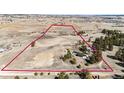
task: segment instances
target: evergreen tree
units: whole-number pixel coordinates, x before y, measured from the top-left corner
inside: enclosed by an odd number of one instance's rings
[[[106,32],[106,29],[103,29],[102,32],[104,34],[106,34],[107,30]]]
[[[95,58],[96,62],[98,62],[102,60],[102,51],[100,50],[96,50],[94,53]]]
[[[58,75],[54,78],[57,79],[69,79],[68,73],[67,75],[65,72],[60,72],[62,73],[58,73]]]
[[[96,59],[94,53],[90,58],[90,62],[91,64],[96,63]]]
[[[115,56],[117,59],[124,62],[124,47],[122,50],[121,48],[116,52]]]
[[[105,51],[107,50],[107,44],[105,40],[103,40],[102,50]]]
[[[116,38],[115,41],[115,45],[118,46],[120,45],[119,40],[119,38]]]
[[[67,49],[67,53],[69,59],[70,57],[71,59],[72,55],[69,49]]]
[[[113,50],[113,46],[112,43],[109,43],[108,48],[109,51],[112,51]]]
[[[81,79],[91,79],[92,77],[90,72],[77,72],[77,73]]]

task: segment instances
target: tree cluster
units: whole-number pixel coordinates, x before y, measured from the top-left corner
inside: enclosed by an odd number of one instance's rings
[[[69,79],[68,73],[67,75],[65,72],[61,72],[60,74],[59,72],[55,78],[56,79]]]
[[[120,60],[120,61],[124,62],[124,48],[120,48],[116,53],[115,55],[116,59]]]
[[[99,50],[106,51],[107,50],[112,51],[113,50],[113,46],[114,42],[113,44],[114,41],[115,40],[110,37],[106,36],[104,38],[101,36],[100,38],[96,38],[94,42],[93,43],[93,48],[94,46],[95,50]]]
[[[113,45],[118,46],[124,46],[124,33],[119,32],[121,31],[115,30],[110,30],[104,29],[103,28],[102,33],[106,35],[105,37],[101,36],[100,38],[96,38],[94,42],[93,43],[93,47],[97,48],[95,49],[100,49],[104,51],[108,50],[111,51],[113,50]]]
[[[105,36],[104,40],[106,44],[105,43],[106,48],[108,45],[108,49],[110,45],[110,51],[111,49],[111,48],[113,45],[118,46],[124,46],[124,33],[121,33],[121,31],[115,30],[110,30],[104,29],[103,28],[102,33],[106,35],[106,38]]]
[[[78,74],[80,78],[83,79],[91,79],[92,77],[90,72],[76,72],[77,76]]]
[[[67,49],[67,54],[66,54],[62,57],[59,58],[63,60],[63,61],[67,61],[65,60],[72,58],[72,55],[69,49]]]
[[[83,42],[79,48],[80,51],[84,54],[86,54],[87,50],[87,48],[85,44]]]
[[[90,57],[89,63],[91,64],[100,62],[102,59],[102,51],[101,50],[98,50],[94,51],[92,55]]]

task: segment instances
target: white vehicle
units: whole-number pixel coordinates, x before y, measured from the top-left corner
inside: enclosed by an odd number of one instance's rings
[[[4,52],[5,50],[6,49],[0,48],[0,53]]]

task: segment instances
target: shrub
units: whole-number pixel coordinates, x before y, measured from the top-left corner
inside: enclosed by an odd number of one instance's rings
[[[24,77],[24,79],[29,79],[26,77]]]
[[[63,60],[63,61],[67,61],[65,60],[72,58],[72,55],[69,49],[67,49],[67,54],[66,54],[62,57],[59,58]]]
[[[33,74],[36,76],[39,74],[36,72]]]
[[[77,67],[77,68],[81,68],[81,67],[80,63]]]
[[[115,58],[123,62],[124,62],[124,48],[121,49],[121,48],[116,52],[115,57]]]
[[[71,64],[76,64],[76,59],[74,58],[73,57],[70,61]]]
[[[88,72],[79,72],[77,73],[81,79],[91,79],[92,77],[90,73]]]
[[[55,79],[69,79],[68,73],[67,75],[65,72],[60,72],[62,73],[57,74],[57,76],[55,76]]]
[[[43,72],[41,72],[40,74],[42,77],[43,73]]]
[[[13,77],[16,79],[20,79],[20,77],[18,76]]]
[[[68,73],[71,75],[73,75],[73,73]]]
[[[67,73],[64,77],[64,79],[69,79],[69,77]]]

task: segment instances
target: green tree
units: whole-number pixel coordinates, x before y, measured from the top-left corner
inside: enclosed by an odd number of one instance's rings
[[[115,55],[116,59],[117,59],[124,62],[124,48],[121,49],[121,47],[116,53]]]
[[[61,72],[56,75],[58,76],[55,76],[55,79],[69,79],[68,73],[67,75],[65,72]]]
[[[102,50],[105,51],[107,50],[107,45],[106,40],[103,40]]]
[[[100,50],[96,50],[93,55],[94,57],[95,55],[95,59],[97,63],[98,62],[102,60],[102,51]]]
[[[109,51],[112,51],[113,50],[113,46],[112,43],[109,43],[108,48]]]
[[[24,77],[24,79],[29,79],[26,77]]]
[[[33,74],[36,76],[39,74],[36,72]]]
[[[20,77],[18,76],[13,77],[16,79],[20,79]]]
[[[74,58],[73,57],[70,61],[71,64],[76,64],[76,59]]]
[[[50,72],[47,74],[50,75]]]
[[[120,45],[119,38],[116,38],[115,41],[115,45],[118,46]]]
[[[71,59],[72,55],[69,49],[67,49],[67,53],[69,59],[70,57]]]
[[[63,61],[67,61],[65,60],[72,58],[72,55],[69,49],[67,49],[67,54],[66,54],[62,57],[59,58],[63,60]]]
[[[43,73],[43,72],[41,72],[40,74],[42,77]]]
[[[91,79],[92,77],[90,72],[79,72],[77,73],[81,79]]]
[[[90,58],[90,62],[91,64],[96,63],[96,59],[94,53]]]
[[[102,33],[106,34],[107,30],[105,28],[104,30],[103,28]]]
[[[77,64],[77,68],[81,68],[81,67],[80,63],[78,66]]]
[[[79,46],[79,50],[83,53],[86,53],[87,49],[86,45],[82,44],[80,48]]]

